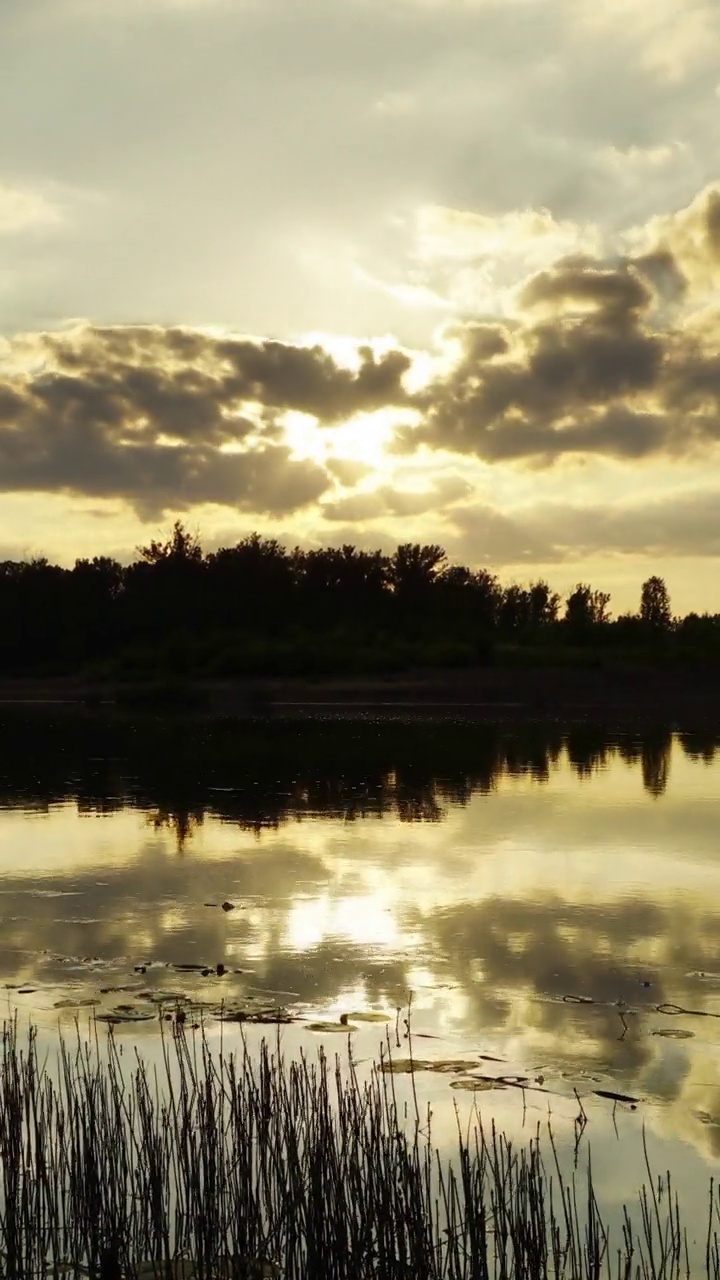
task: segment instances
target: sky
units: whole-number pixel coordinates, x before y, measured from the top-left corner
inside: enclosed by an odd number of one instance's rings
[[[42,555],[69,565],[79,556],[110,553],[125,561],[181,518],[210,550],[257,531],[293,546],[353,544],[389,551],[402,541],[439,542],[454,560],[493,570],[505,583],[545,577],[562,593],[581,580],[611,592],[614,612],[637,607],[641,581],[653,572],[665,576],[676,612],[720,610],[720,7],[715,0],[270,0],[0,0],[0,559]]]

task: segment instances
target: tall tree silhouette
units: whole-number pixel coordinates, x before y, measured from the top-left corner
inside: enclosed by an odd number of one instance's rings
[[[664,580],[658,576],[651,576],[642,585],[641,591],[640,614],[641,621],[649,628],[656,631],[665,631],[669,629],[672,623],[672,614],[668,590]]]
[[[564,622],[573,635],[577,637],[586,637],[596,628],[608,622],[609,612],[610,594],[594,589],[586,583],[578,583],[567,597]]]
[[[390,558],[389,573],[389,581],[399,608],[400,617],[407,612],[413,614],[428,603],[434,583],[448,560],[443,548],[435,544],[420,545],[407,543],[399,545],[394,555]]]

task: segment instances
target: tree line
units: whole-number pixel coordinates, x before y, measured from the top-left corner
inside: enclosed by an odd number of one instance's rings
[[[198,537],[177,521],[168,537],[138,548],[136,561],[126,565],[105,556],[78,559],[70,570],[39,559],[0,562],[0,673],[91,671],[109,675],[205,674],[209,676],[399,670],[413,665],[470,666],[494,661],[600,652],[720,657],[720,614],[674,616],[665,580],[653,575],[642,584],[637,612],[611,618],[609,594],[580,581],[564,599],[543,580],[503,586],[494,572],[451,562],[440,545],[402,544],[391,554],[344,546],[318,549],[286,548],[274,539],[252,534],[235,545],[205,554]]]

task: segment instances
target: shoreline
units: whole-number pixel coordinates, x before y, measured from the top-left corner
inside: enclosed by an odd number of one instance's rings
[[[155,681],[110,682],[70,676],[35,679],[0,679],[0,707],[97,711],[185,711],[204,718],[255,718],[266,715],[289,719],[378,717],[448,719],[459,718],[477,721],[578,720],[599,723],[636,722],[720,728],[720,668],[676,667],[615,668],[611,669],[495,667],[446,671],[420,671],[382,679],[361,677],[242,679],[209,680],[171,676]]]

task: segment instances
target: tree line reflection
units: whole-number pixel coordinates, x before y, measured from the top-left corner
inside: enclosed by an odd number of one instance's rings
[[[450,807],[466,805],[475,794],[493,791],[504,779],[524,777],[543,785],[562,766],[583,781],[618,759],[639,770],[646,793],[660,798],[668,786],[673,748],[694,760],[712,762],[718,749],[720,734],[674,734],[670,729],[649,729],[628,735],[584,725],[567,728],[534,724],[523,729],[461,723],[335,722],[196,725],[67,718],[5,718],[0,724],[3,763],[0,772],[0,805],[40,808],[74,802],[81,813],[114,813],[128,806],[146,811],[156,827],[173,827],[181,848],[207,815],[257,832],[312,815],[349,822],[386,815],[406,823],[440,822]]]

